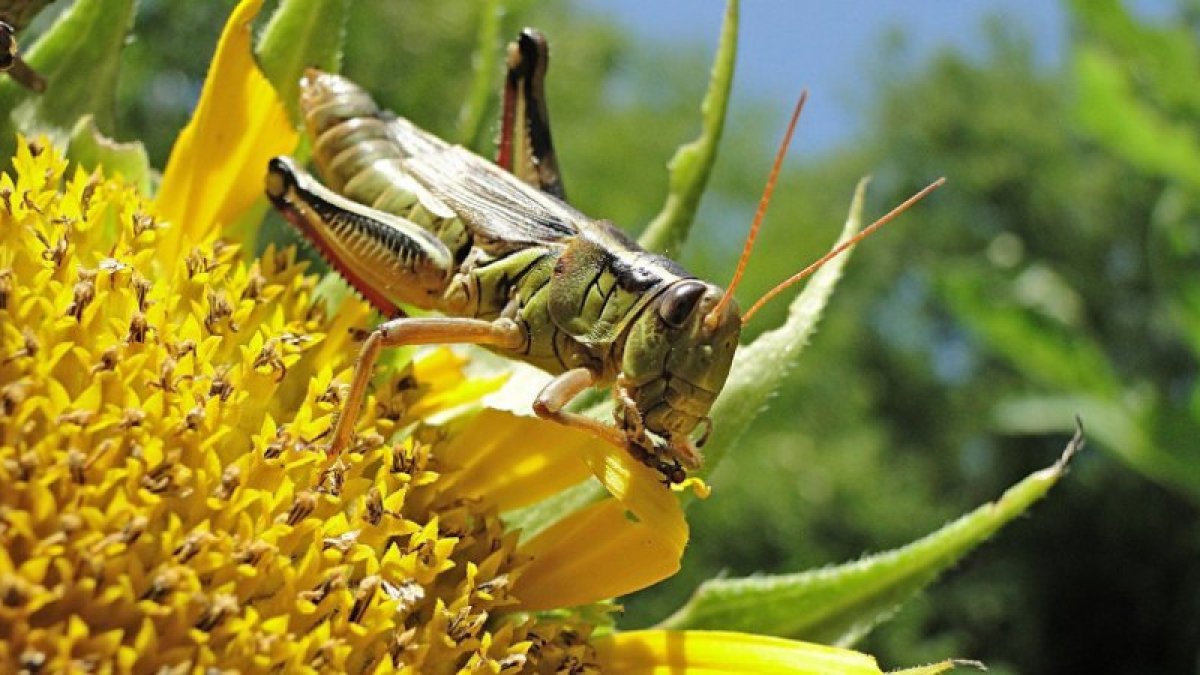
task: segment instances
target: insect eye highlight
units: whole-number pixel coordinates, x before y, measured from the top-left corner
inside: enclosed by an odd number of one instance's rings
[[[695,281],[685,281],[677,284],[667,291],[658,306],[659,317],[669,326],[675,328],[681,328],[693,312],[704,293],[705,287],[703,283]]]

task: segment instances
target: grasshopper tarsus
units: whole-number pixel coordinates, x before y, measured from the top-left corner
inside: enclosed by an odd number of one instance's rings
[[[45,79],[31,67],[18,54],[13,60],[11,68],[7,71],[9,76],[28,89],[36,93],[41,93],[45,91],[47,87],[47,83]]]
[[[631,455],[646,466],[660,474],[664,485],[669,486],[682,483],[687,477],[687,471],[678,459],[662,459],[662,450],[650,449],[643,445],[631,444],[627,447]]]

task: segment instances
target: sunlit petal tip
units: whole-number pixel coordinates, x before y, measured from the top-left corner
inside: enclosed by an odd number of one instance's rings
[[[681,540],[665,536],[648,523],[633,516],[616,499],[606,499],[567,515],[523,544],[518,553],[531,559],[517,583],[514,593],[524,610],[535,611],[583,605],[621,596],[652,585],[678,571],[686,536],[686,525]],[[670,497],[669,491],[659,489]]]

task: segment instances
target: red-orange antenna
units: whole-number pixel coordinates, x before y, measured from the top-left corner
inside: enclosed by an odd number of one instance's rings
[[[789,287],[810,275],[838,255],[858,243],[889,222],[945,183],[945,177],[937,179],[893,209],[856,235],[833,249],[816,261],[771,289],[752,305],[750,309],[742,315],[743,326],[765,304]]]
[[[783,139],[775,158],[737,266],[732,279],[718,303],[704,319],[705,328],[712,330],[721,316],[723,311],[733,297],[734,292],[742,277],[748,261],[776,184],[783,160],[785,157],[802,110],[809,93],[805,89],[800,95],[793,112]]]

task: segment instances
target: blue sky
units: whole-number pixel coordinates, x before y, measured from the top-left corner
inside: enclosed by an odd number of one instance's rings
[[[997,16],[1020,25],[1033,42],[1037,61],[1051,67],[1061,64],[1065,50],[1067,19],[1062,3],[1051,0],[844,0],[840,2],[819,2],[808,0],[744,0],[741,4],[741,32],[735,96],[748,94],[778,99],[781,119],[787,114],[801,87],[811,92],[800,134],[809,153],[830,149],[852,138],[863,121],[855,111],[855,101],[864,101],[870,81],[864,76],[871,62],[881,57],[880,41],[892,28],[902,28],[907,38],[909,56],[917,59],[951,45],[971,52],[980,49],[984,17]],[[724,6],[724,0],[582,0],[590,11],[615,17],[643,39],[685,40],[715,45]],[[1135,0],[1130,3],[1143,13],[1160,14],[1173,4],[1171,0]]]

